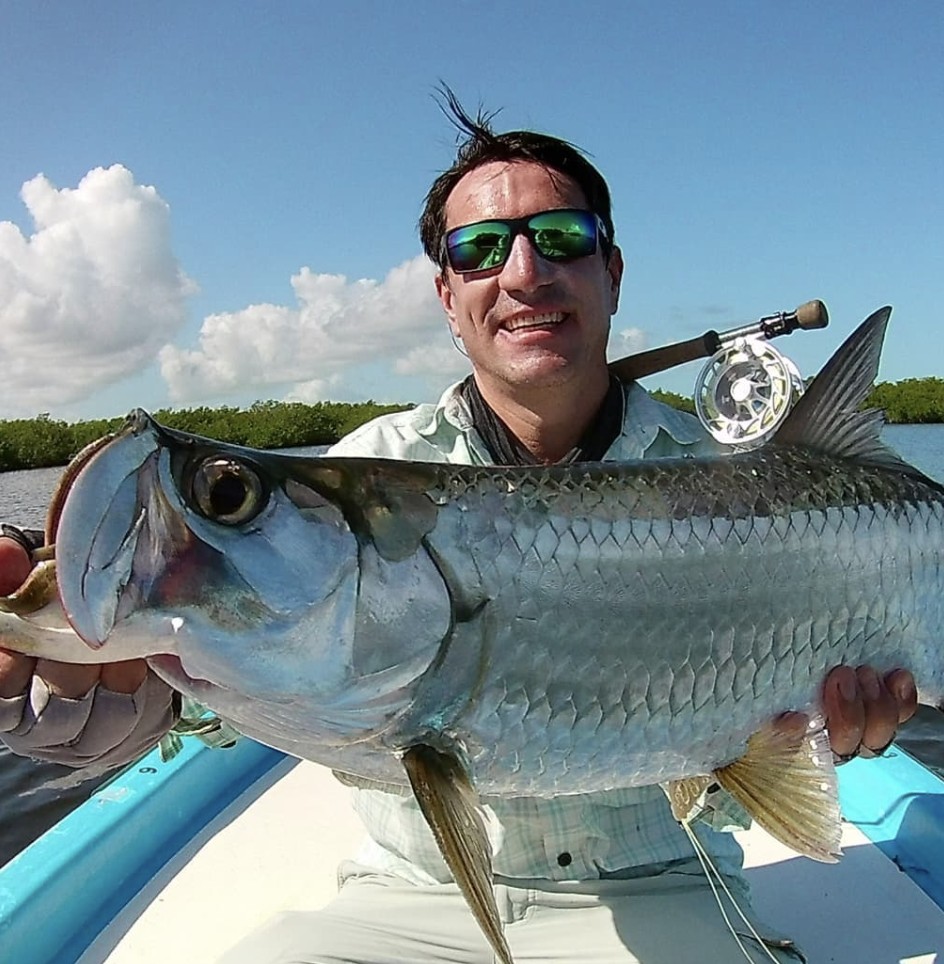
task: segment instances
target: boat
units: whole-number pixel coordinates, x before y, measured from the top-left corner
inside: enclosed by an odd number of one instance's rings
[[[28,964],[161,964],[181,956],[207,963],[280,910],[316,908],[336,894],[336,865],[355,851],[363,831],[347,800],[350,791],[320,765],[299,761],[244,738],[232,749],[210,749],[192,738],[176,758],[163,763],[156,749],[116,777],[0,870],[0,960]],[[798,940],[812,962],[930,964],[944,961],[944,781],[895,746],[881,760],[855,760],[840,768],[844,857],[834,865],[820,864],[792,853],[758,828],[739,834],[755,907],[763,919]]]

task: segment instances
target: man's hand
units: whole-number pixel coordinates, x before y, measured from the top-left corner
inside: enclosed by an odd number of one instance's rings
[[[105,688],[118,693],[130,694],[135,692],[144,680],[148,668],[142,659],[102,665],[76,665],[36,659],[2,649],[3,639],[0,635],[0,699],[18,696],[25,692],[34,674],[42,678],[53,695],[74,699],[85,696],[99,680]],[[32,566],[29,554],[16,540],[0,536],[0,595],[8,595],[16,591],[26,579]]]
[[[3,649],[3,639],[0,635],[0,739],[14,753],[74,767],[89,766],[111,767],[131,762],[156,743],[179,717],[179,701],[171,688],[150,671],[143,659],[100,665],[77,665],[33,658]],[[0,536],[0,594],[8,595],[17,590],[31,570],[30,554],[16,539]]]
[[[839,761],[843,762],[857,755],[869,757],[881,754],[894,739],[899,725],[912,717],[917,707],[917,696],[914,678],[910,672],[900,669],[893,671],[882,678],[871,667],[861,666],[856,669],[848,666],[837,666],[828,675],[823,690],[823,704],[831,746]]]

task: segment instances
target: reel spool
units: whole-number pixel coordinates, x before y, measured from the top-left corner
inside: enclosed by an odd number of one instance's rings
[[[696,381],[694,392],[696,412],[702,423],[718,441],[742,449],[757,447],[776,429],[802,394],[804,389],[802,378],[795,364],[762,337],[739,337],[719,349],[703,367]]]

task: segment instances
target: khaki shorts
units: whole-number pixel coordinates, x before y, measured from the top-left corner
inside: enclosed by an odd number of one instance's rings
[[[494,890],[515,964],[554,962],[574,964],[735,964],[747,960],[770,961],[726,900],[726,909],[750,956],[746,958],[726,924],[704,877],[669,872],[656,877],[575,882],[500,880]],[[341,867],[342,886],[338,897],[320,911],[283,913],[224,956],[220,964],[465,964],[493,964],[495,959],[455,884],[419,886],[348,862]],[[770,928],[752,921],[778,962],[805,962],[802,953]]]

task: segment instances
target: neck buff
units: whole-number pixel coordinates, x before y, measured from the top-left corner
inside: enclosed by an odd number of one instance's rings
[[[473,376],[469,375],[462,384],[460,391],[471,413],[474,428],[480,436],[494,462],[499,465],[534,465],[540,463],[521,443],[483,398]],[[588,461],[600,461],[621,430],[624,413],[624,395],[621,383],[615,375],[611,375],[607,393],[599,409],[574,448],[569,451],[557,464]]]

